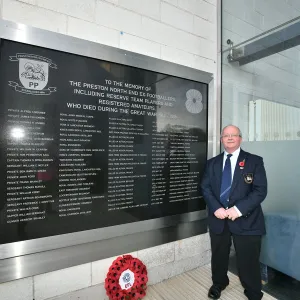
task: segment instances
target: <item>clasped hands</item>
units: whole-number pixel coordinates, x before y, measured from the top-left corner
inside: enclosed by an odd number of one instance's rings
[[[214,215],[219,219],[223,219],[227,218],[233,221],[239,217],[238,213],[237,212],[234,207],[227,209],[221,208],[215,211]]]

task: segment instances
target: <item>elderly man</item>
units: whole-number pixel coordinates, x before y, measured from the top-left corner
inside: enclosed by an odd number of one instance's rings
[[[244,151],[240,147],[242,140],[242,134],[238,127],[231,125],[226,127],[222,130],[221,137],[221,141],[226,151],[208,161],[201,185],[203,195],[208,207],[209,213],[208,220],[211,240],[212,258],[211,263],[213,284],[209,291],[208,296],[213,299],[219,299],[221,295],[221,291],[230,283],[227,275],[228,269],[229,257],[232,237],[235,246],[239,278],[244,288],[244,292],[249,300],[257,300],[262,298],[259,257],[261,245],[261,236],[265,234],[265,229],[264,218],[261,205],[267,194],[267,180],[263,160],[262,158]]]

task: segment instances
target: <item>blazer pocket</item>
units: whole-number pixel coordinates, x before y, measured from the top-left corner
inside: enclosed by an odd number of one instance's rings
[[[248,216],[243,216],[241,222],[242,220],[242,224],[241,225],[244,230],[250,230],[259,228],[260,224],[259,223],[259,213],[255,212],[253,213],[252,213]]]

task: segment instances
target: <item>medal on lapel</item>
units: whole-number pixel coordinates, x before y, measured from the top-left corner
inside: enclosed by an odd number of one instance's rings
[[[251,184],[253,181],[253,174],[251,173],[247,173],[249,174],[244,174],[244,180],[247,184]]]

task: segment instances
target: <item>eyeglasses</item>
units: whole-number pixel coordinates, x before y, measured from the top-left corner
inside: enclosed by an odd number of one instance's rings
[[[221,138],[234,138],[241,137],[241,135],[237,134],[225,134],[227,135],[222,135]]]

